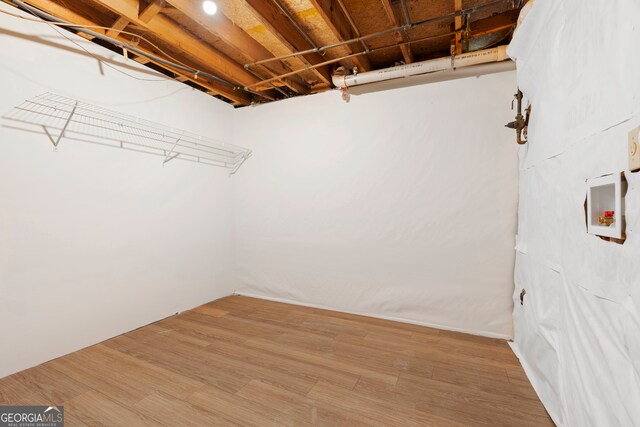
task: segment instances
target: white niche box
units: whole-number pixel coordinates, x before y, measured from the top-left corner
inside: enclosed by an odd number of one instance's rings
[[[623,235],[625,217],[624,214],[624,198],[623,196],[626,192],[626,180],[622,179],[622,174],[616,173],[617,174],[608,175],[587,180],[587,213],[588,233],[600,236],[621,239]],[[599,217],[604,217],[605,211],[614,211],[613,221],[610,225],[602,224]]]

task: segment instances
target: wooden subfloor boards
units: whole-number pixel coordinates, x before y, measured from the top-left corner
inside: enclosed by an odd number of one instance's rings
[[[507,342],[389,321],[232,295],[0,380],[0,405],[35,405],[64,404],[67,426],[135,426],[139,425],[192,426],[286,426],[290,425],[359,426],[553,426]]]

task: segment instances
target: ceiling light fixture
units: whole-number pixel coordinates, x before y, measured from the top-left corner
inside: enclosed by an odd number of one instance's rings
[[[202,4],[203,9],[206,14],[210,15],[214,15],[217,11],[217,6],[215,2],[210,0],[204,0]]]

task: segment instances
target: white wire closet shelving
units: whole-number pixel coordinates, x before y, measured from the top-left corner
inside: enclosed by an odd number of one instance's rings
[[[175,159],[227,168],[233,175],[251,155],[250,150],[191,133],[82,102],[63,96],[51,93],[46,93],[27,100],[2,117],[13,124],[4,126],[30,132],[41,133],[46,136],[56,149],[63,139],[86,142],[150,154],[162,157],[163,164]]]

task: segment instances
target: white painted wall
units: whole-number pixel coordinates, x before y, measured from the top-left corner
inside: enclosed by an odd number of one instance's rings
[[[515,90],[514,71],[357,95],[346,105],[337,91],[235,111],[235,142],[255,151],[235,180],[238,292],[499,337],[512,337],[513,252],[516,221],[517,191],[517,151],[514,132],[503,126],[514,118],[509,106]]]
[[[56,153],[44,135],[25,134],[0,126],[0,377],[18,371],[231,293],[233,255],[232,182],[223,169],[174,160],[163,167],[159,157],[65,140]],[[173,81],[138,81],[106,66],[102,75],[97,61],[46,25],[25,22],[0,14],[0,114],[4,114],[24,100],[48,91],[231,142],[233,107]],[[74,41],[99,56],[121,63],[119,56],[73,36]],[[117,69],[140,78],[159,80],[131,61]],[[0,4],[1,9],[16,10]]]
[[[586,195],[586,179],[627,170],[627,133],[640,122],[640,58],[638,54],[640,3],[636,0],[582,2],[577,0],[537,0],[512,43],[509,53],[517,59],[518,83],[533,104],[528,143],[521,151],[519,220],[516,267],[515,311],[515,345],[531,381],[554,420],[559,426],[640,426],[640,262],[640,174],[626,173],[629,185],[626,200],[627,240],[623,246],[587,234],[583,206]],[[518,295],[523,287],[526,291],[524,305],[520,305]]]

